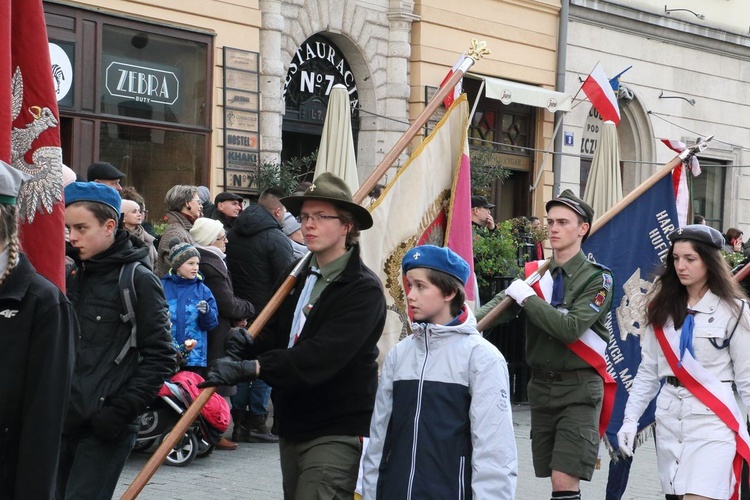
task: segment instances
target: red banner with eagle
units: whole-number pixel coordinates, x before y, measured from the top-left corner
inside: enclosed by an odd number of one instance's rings
[[[22,249],[38,272],[64,290],[64,254],[65,250],[62,163],[57,102],[53,83],[45,18],[41,0],[5,0],[0,7],[0,31],[3,42],[0,46],[0,69],[3,73],[0,83],[0,128],[0,159],[31,176],[31,180],[23,185],[18,201],[20,220],[20,238]]]

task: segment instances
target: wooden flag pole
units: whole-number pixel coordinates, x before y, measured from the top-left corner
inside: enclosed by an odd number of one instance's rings
[[[613,218],[632,202],[644,193],[666,175],[670,173],[673,169],[698,152],[702,151],[707,147],[707,143],[712,139],[713,135],[686,149],[661,168],[601,216],[593,222],[589,236],[599,230],[602,226]],[[484,316],[477,324],[477,328],[480,332],[489,327],[515,300],[507,296]],[[537,278],[533,275],[526,280],[527,284],[531,285],[546,271],[549,265],[549,259],[539,267]],[[750,269],[746,266],[737,276],[742,273],[750,274]]]
[[[469,52],[460,67],[438,91],[400,139],[353,196],[353,201],[358,204],[362,202],[418,133],[446,96],[455,86],[474,63],[491,52],[486,48],[486,43],[472,39]],[[177,442],[184,434],[213,394],[217,388],[205,388],[198,396],[175,425],[171,432],[162,442],[122,496],[121,500],[130,500],[135,499],[155,473]],[[248,334],[255,338],[286,297],[292,291],[301,272],[308,266],[313,253],[309,253],[298,263],[248,329]]]

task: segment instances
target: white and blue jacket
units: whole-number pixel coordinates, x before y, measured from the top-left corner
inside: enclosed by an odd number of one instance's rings
[[[370,429],[370,442],[363,461],[364,475],[363,496],[365,500],[384,499],[513,499],[515,494],[517,475],[517,455],[509,395],[509,380],[507,364],[501,353],[476,331],[476,319],[466,306],[453,325],[413,324],[413,334],[396,345],[388,354],[384,363]]]

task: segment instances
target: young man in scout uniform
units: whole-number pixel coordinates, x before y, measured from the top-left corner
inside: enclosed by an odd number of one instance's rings
[[[358,240],[359,231],[372,227],[373,221],[368,211],[353,202],[350,192],[343,180],[325,172],[301,195],[283,198],[280,202],[299,218],[307,247],[313,254],[310,264],[300,275],[295,290],[285,298],[274,316],[252,345],[245,333],[237,329],[231,331],[227,350],[241,357],[242,361],[222,357],[212,363],[205,385],[232,385],[259,377],[273,387],[274,419],[273,432],[279,436],[280,456],[285,500],[303,500],[325,498],[350,500],[355,489],[362,447],[361,436],[368,436],[377,383],[377,342],[382,332],[386,314],[384,293],[379,279],[360,259]]]
[[[605,323],[612,299],[613,278],[609,270],[586,259],[580,247],[588,235],[594,214],[594,209],[566,189],[559,197],[551,200],[546,204],[549,239],[554,252],[549,269],[554,282],[551,304],[539,297],[529,285],[518,279],[481,309],[476,315],[479,320],[508,294],[526,312],[526,360],[533,372],[528,388],[532,420],[532,452],[536,477],[551,477],[553,499],[580,499],[579,480],[591,480],[596,461],[599,441],[599,419],[604,395],[603,380],[590,363],[574,353],[570,346],[579,340],[589,330],[607,343],[610,335]],[[508,319],[520,311],[514,306],[498,322]]]

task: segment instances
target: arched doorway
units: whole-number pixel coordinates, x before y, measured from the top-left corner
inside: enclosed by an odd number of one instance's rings
[[[303,42],[294,53],[289,65],[284,86],[285,114],[282,126],[282,145],[281,159],[282,163],[298,158],[307,157],[318,150],[330,92],[334,85],[343,84],[348,90],[351,106],[353,134],[356,152],[359,128],[359,97],[356,80],[354,73],[345,55],[333,41],[320,34],[315,34]]]

